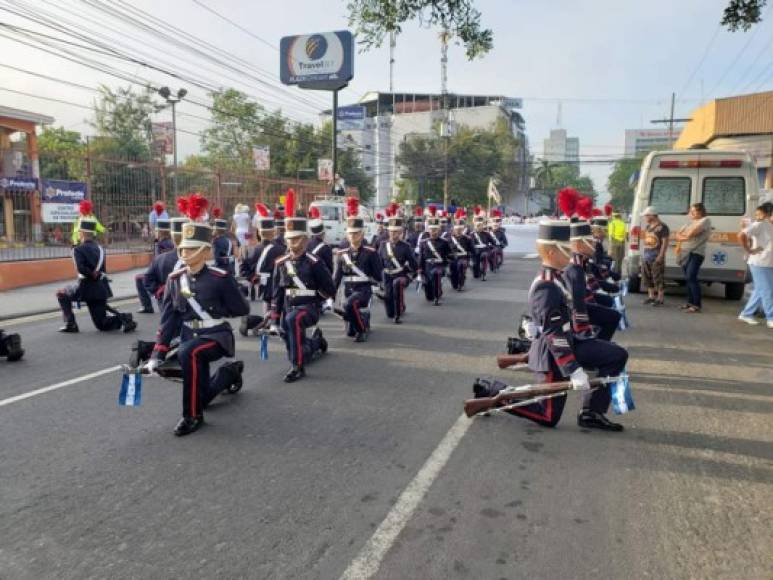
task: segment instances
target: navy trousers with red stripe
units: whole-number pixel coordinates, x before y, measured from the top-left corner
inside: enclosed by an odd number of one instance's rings
[[[405,298],[404,300],[405,288],[409,282],[408,276],[400,276],[394,277],[384,274],[384,301],[387,318],[394,318],[402,315],[405,311]]]
[[[88,301],[86,304],[95,327],[101,331],[111,331],[121,329],[123,322],[120,317],[108,314],[107,305],[107,300]],[[65,324],[76,324],[76,321],[72,305],[73,302],[80,302],[79,291],[77,285],[72,285],[65,288],[59,289],[56,294],[63,316]]]
[[[203,415],[203,410],[215,397],[232,383],[233,378],[223,366],[219,367],[214,376],[210,377],[210,364],[218,360],[226,355],[225,351],[216,341],[202,337],[196,337],[181,343],[178,352],[179,361],[182,369],[183,381],[182,417],[199,417]]]
[[[449,277],[453,288],[457,290],[461,290],[465,284],[466,274],[468,263],[467,259],[463,258],[458,258],[451,261],[449,269]]]
[[[282,323],[289,361],[292,365],[303,366],[310,360],[315,350],[319,348],[318,344],[314,344],[312,340],[306,337],[306,329],[317,324],[319,317],[318,309],[313,305],[293,307],[287,310],[283,316]]]
[[[354,336],[358,333],[364,333],[369,331],[369,308],[372,292],[369,285],[367,288],[360,288],[350,293],[348,289],[344,305],[345,319],[347,322],[347,336]],[[367,312],[362,312],[364,308]]]
[[[425,282],[424,287],[426,300],[433,301],[442,297],[442,278],[445,272],[443,266],[429,265],[425,270]]]
[[[481,278],[481,276],[485,276],[488,268],[489,258],[489,251],[476,251],[473,255],[473,274],[474,278]]]
[[[618,328],[621,316],[619,312],[613,308],[606,307],[599,304],[587,303],[586,307],[590,323],[594,326],[599,326],[599,332],[597,336],[600,340],[609,341],[613,338],[615,332]]]

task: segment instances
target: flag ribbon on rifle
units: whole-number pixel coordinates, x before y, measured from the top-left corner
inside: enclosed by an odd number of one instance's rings
[[[119,406],[140,406],[142,399],[142,376],[139,369],[132,369],[124,372],[120,391],[118,401]]]

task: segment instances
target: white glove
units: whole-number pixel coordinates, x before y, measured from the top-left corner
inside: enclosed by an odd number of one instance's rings
[[[272,323],[269,328],[269,334],[274,335],[272,336],[277,336],[280,334],[280,330],[279,326],[275,323]]]
[[[143,374],[154,375],[161,362],[158,358],[151,358],[142,368]]]
[[[323,309],[323,310],[328,311],[332,311],[334,306],[334,302],[333,298],[329,298],[324,302]]]
[[[588,376],[582,368],[578,368],[570,375],[570,379],[572,386],[572,390],[590,390],[590,385]]]

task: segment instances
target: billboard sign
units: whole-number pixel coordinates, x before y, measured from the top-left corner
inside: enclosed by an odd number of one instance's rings
[[[332,181],[333,177],[333,163],[332,159],[318,159],[318,179],[321,181]]]
[[[252,151],[253,159],[256,171],[270,171],[270,146],[253,146]]]
[[[72,223],[79,217],[79,203],[86,198],[87,187],[85,183],[73,181],[42,179],[41,184],[41,207],[42,219],[44,223]]]
[[[339,107],[337,110],[337,126],[338,130],[363,130],[366,116],[366,107],[354,105],[350,106]]]
[[[8,191],[12,190],[17,191],[36,191],[38,183],[36,178],[18,177],[0,177],[0,190],[4,190]]]
[[[153,144],[154,151],[158,154],[173,154],[174,148],[174,135],[173,124],[170,122],[155,122],[151,124]]]
[[[354,40],[350,31],[339,31],[282,37],[280,44],[280,76],[282,83],[289,85],[298,85],[302,88],[321,90],[337,90],[346,86],[353,77]]]

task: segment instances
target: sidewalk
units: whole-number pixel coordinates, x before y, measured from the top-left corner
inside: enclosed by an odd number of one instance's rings
[[[55,294],[58,289],[69,284],[76,283],[74,280],[26,287],[0,292],[0,320],[45,313],[58,310],[58,305]],[[111,286],[114,296],[113,300],[118,300],[136,297],[136,290],[134,278],[136,274],[143,273],[145,268],[109,274],[111,281]]]

